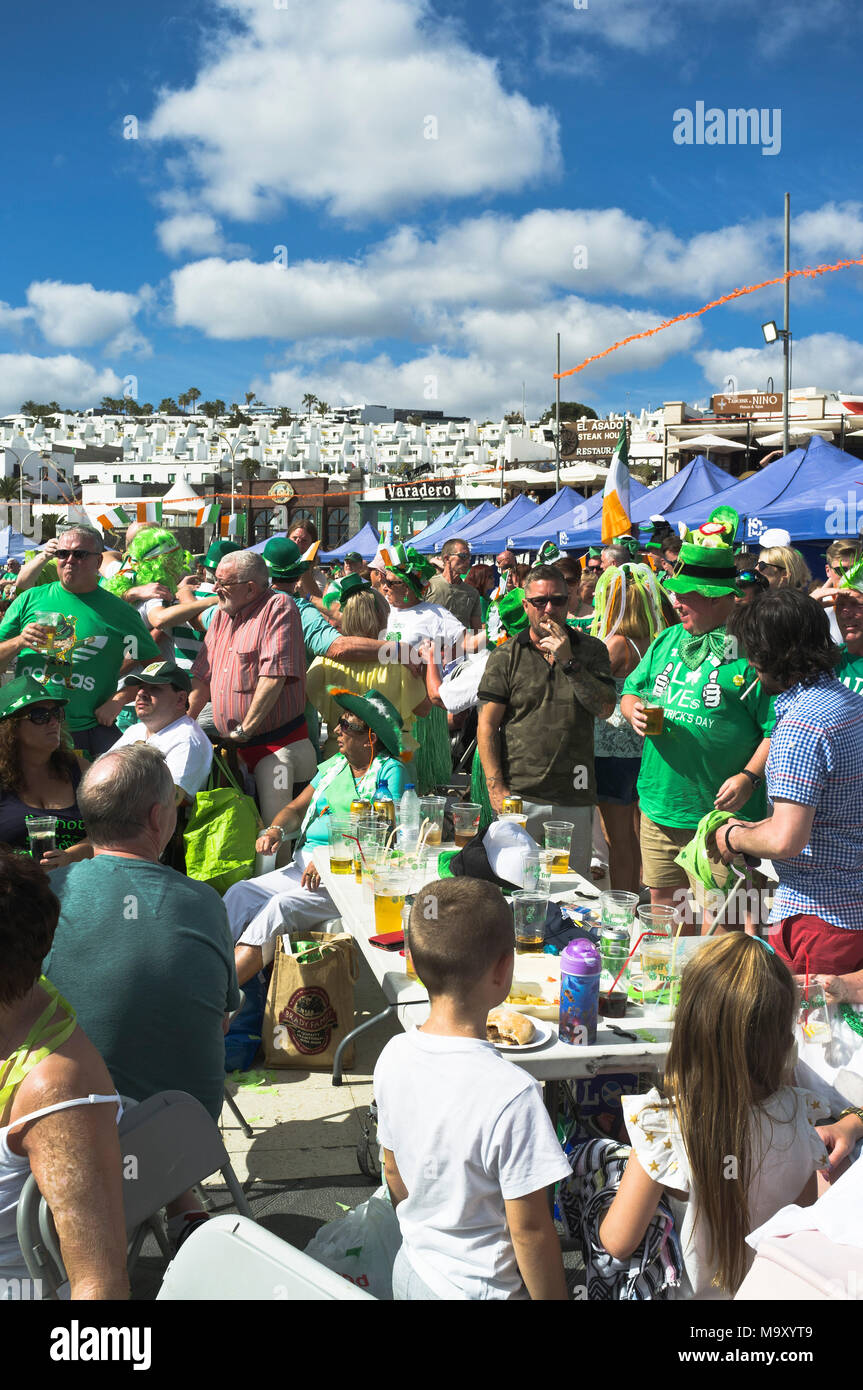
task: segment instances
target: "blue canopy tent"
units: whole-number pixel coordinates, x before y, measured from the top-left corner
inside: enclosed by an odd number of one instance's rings
[[[591,530],[598,528],[602,509],[602,494],[598,493],[585,501],[576,493],[577,502],[567,499],[565,503],[548,512],[544,518],[530,529],[512,537],[512,548],[519,552],[537,550],[545,540],[551,540],[564,549],[583,549],[593,542],[581,538]],[[630,494],[632,500],[640,497],[649,490],[633,477],[630,482]],[[563,497],[562,491],[555,500]]]
[[[511,529],[530,525],[536,516],[537,504],[524,496],[519,495],[497,510],[491,518],[486,518],[457,533],[470,543],[475,554],[492,554],[494,547],[494,537],[502,535],[504,539],[503,544]]]
[[[410,537],[408,543],[414,545],[415,538],[421,536],[425,539],[438,535],[453,523],[468,515],[468,509],[465,503],[459,502],[450,510],[442,514],[426,526],[421,528]]]
[[[781,504],[789,515],[793,507],[793,523],[786,527],[794,537],[797,529],[797,499],[815,487],[822,490],[844,476],[850,479],[855,471],[860,472],[861,462],[818,436],[813,436],[806,448],[796,449],[770,464],[753,476],[736,483],[722,493],[721,503],[737,510],[742,520],[738,538],[756,544],[762,531],[768,525],[786,524],[773,518],[765,520],[768,509]],[[692,528],[706,521],[712,508],[710,500],[706,499],[701,505],[665,512],[666,517],[673,526],[682,521]],[[822,530],[819,535],[830,534]]]
[[[854,466],[791,498],[784,499],[747,518],[753,545],[758,543],[755,530],[758,526],[757,536],[770,527],[780,527],[789,531],[793,543],[827,540],[831,541],[844,537],[857,537],[863,527],[863,461],[858,460]]]
[[[472,537],[472,544],[475,552],[493,555],[506,548],[516,548],[511,545],[516,533],[535,530],[542,525],[544,518],[563,511],[584,501],[580,494],[566,486],[559,493],[550,495],[544,502],[538,504],[532,503],[532,511],[523,515],[523,520],[517,521],[514,511],[504,518],[502,511],[492,525],[479,536]]]
[[[0,563],[12,559],[23,560],[26,550],[37,548],[32,540],[28,540],[24,535],[14,529],[9,523],[0,530]]]
[[[435,535],[427,536],[427,530],[420,533],[410,542],[419,553],[438,553],[444,541],[456,537],[465,536],[467,530],[490,520],[497,514],[498,510],[492,502],[483,502],[476,508],[470,511],[466,517],[462,516],[452,521]]]
[[[713,500],[717,494],[725,492],[736,483],[732,477],[699,455],[676,474],[657,486],[643,489],[636,498],[634,484],[638,481],[631,478],[630,487],[632,521],[641,525],[648,524],[651,516],[659,514],[667,517],[670,511],[685,507],[690,511],[706,499],[710,500],[709,512],[714,504]],[[589,523],[577,540],[580,546],[601,544],[601,497],[597,506],[594,498],[594,513],[588,518]]]
[[[344,560],[349,553],[358,552],[366,562],[372,560],[379,546],[379,538],[378,533],[370,523],[366,523],[358,533],[341,546],[331,551],[325,552],[319,551],[317,557],[318,562],[325,564]]]

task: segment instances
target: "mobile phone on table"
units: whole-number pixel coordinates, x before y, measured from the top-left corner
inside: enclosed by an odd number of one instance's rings
[[[396,951],[401,950],[404,944],[404,935],[403,931],[395,931],[373,936],[369,938],[370,944],[389,951]]]

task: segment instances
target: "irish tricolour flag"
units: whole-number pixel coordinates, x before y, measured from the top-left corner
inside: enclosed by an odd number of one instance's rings
[[[200,508],[197,513],[196,526],[200,527],[205,525],[218,523],[220,512],[220,507],[218,503],[213,504]]]
[[[158,525],[162,523],[162,500],[153,500],[151,501],[142,501],[136,503],[136,518],[138,522],[152,522]]]
[[[603,493],[601,536],[602,542],[606,543],[630,530],[631,523],[628,454],[626,422],[623,422],[610,465]]]

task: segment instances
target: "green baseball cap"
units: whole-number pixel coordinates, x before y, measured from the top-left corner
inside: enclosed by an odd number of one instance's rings
[[[179,667],[176,662],[166,660],[152,663],[138,671],[133,672],[126,676],[122,683],[123,687],[135,684],[158,685],[169,685],[189,693],[192,688],[192,682],[188,672]]]
[[[38,703],[65,704],[69,703],[69,695],[51,695],[42,683],[25,673],[0,688],[0,720],[11,717],[29,706]]]

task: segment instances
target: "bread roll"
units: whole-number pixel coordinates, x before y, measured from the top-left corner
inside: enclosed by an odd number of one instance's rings
[[[500,1006],[490,1011],[487,1017],[487,1040],[508,1046],[527,1045],[533,1040],[536,1030],[532,1020],[521,1012],[504,1006]]]

